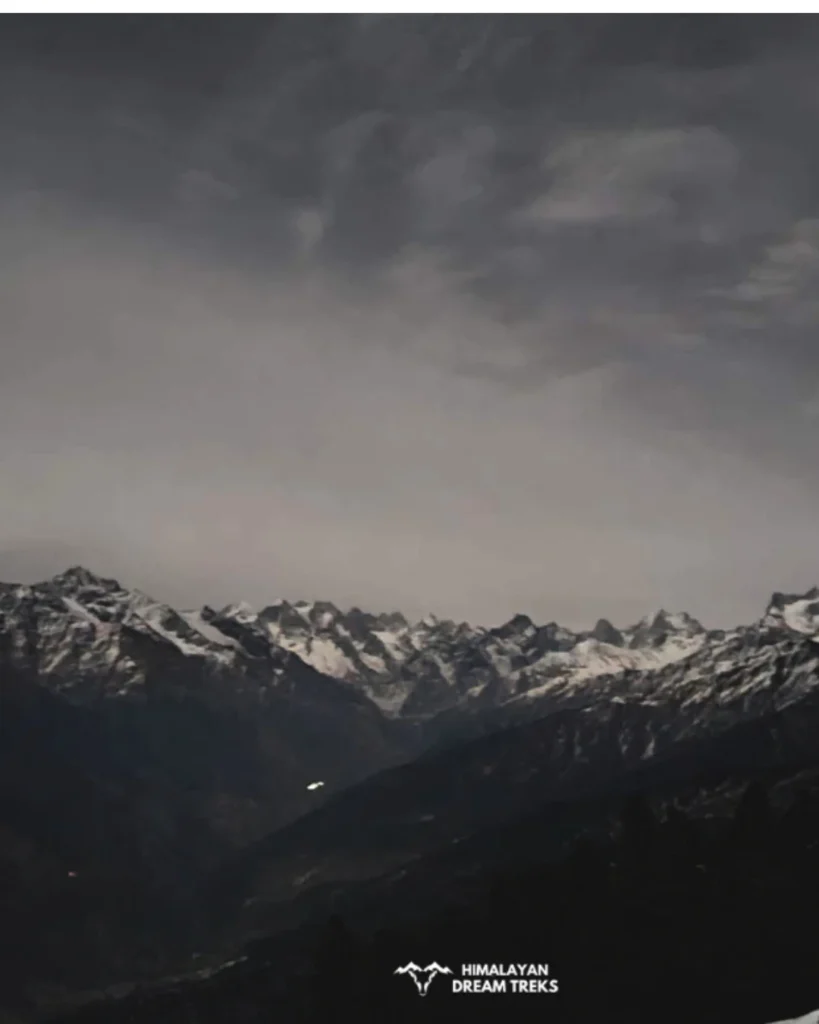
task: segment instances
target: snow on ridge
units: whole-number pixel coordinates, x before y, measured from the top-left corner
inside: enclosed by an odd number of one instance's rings
[[[225,634],[210,622],[206,622],[199,611],[184,611],[179,613],[184,621],[195,631],[201,634],[206,640],[223,647],[230,647],[237,650],[242,650],[241,646],[236,639]]]
[[[94,625],[102,625],[102,621],[88,609],[73,598],[62,596],[63,603],[68,610],[78,617]]]
[[[257,621],[258,615],[256,610],[248,603],[244,601],[242,601],[227,605],[220,614],[227,618],[231,618],[242,624],[246,624]]]
[[[656,670],[683,660],[700,651],[706,644],[705,636],[697,636],[689,639],[673,638],[658,648],[642,647],[624,648],[590,638],[581,641],[568,651],[549,652],[536,662],[522,670],[528,674],[545,676],[542,681],[529,689],[517,699],[521,701],[531,701],[550,691],[556,683],[569,681],[580,684],[597,677],[618,674],[628,670],[645,671]]]
[[[331,602],[277,601],[266,608],[281,608],[281,615],[260,613],[245,602],[229,605],[219,614],[206,610],[178,612],[138,591],[76,570],[54,578],[57,586],[35,585],[19,594],[9,586],[0,591],[3,601],[46,600],[38,626],[44,642],[44,666],[66,672],[73,662],[85,668],[121,661],[117,624],[130,625],[172,644],[180,653],[232,665],[245,646],[215,625],[223,617],[268,637],[274,645],[288,651],[321,673],[353,684],[390,716],[399,715],[409,697],[411,714],[425,716],[483,697],[497,704],[528,702],[562,693],[576,696],[578,689],[596,689],[598,678],[618,676],[625,672],[658,673],[672,686],[692,684],[690,700],[711,699],[713,692],[701,681],[715,672],[727,674],[743,664],[747,653],[757,659],[754,637],[770,629],[819,641],[819,590],[800,595],[774,595],[763,619],[732,631],[706,631],[689,614],[657,610],[626,630],[568,631],[552,623],[539,627],[523,614],[494,629],[459,624],[430,615],[412,624],[401,616],[342,613]],[[701,652],[688,668],[686,660]],[[749,692],[758,684],[749,677]]]
[[[335,618],[332,612],[328,611],[324,611],[319,615],[318,626],[321,628],[327,629],[331,626]]]
[[[797,632],[814,633],[819,629],[819,602],[811,599],[803,599],[786,606],[783,612],[783,617],[786,624],[790,628]]]
[[[401,631],[401,633],[390,630],[374,630],[373,634],[381,643],[387,652],[394,660],[398,661],[406,656],[406,652],[399,642],[399,638],[406,630]]]
[[[357,675],[356,667],[350,659],[332,639],[328,637],[298,634],[290,637],[287,632],[281,629],[269,628],[269,633],[274,643],[296,655],[303,661],[323,674],[342,679]]]
[[[376,655],[369,654],[365,652],[360,652],[359,657],[365,666],[371,671],[379,674],[383,674],[388,670],[384,659]]]

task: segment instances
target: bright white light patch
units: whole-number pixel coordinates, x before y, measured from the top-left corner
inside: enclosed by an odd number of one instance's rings
[[[306,788],[311,791],[315,790],[324,786],[324,781],[317,781],[308,785]]]

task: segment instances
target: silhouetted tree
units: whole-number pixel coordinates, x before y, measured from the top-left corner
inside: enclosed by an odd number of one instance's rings
[[[313,978],[313,1000],[320,1019],[331,1020],[341,1005],[348,1007],[350,1011],[357,1012],[360,1008],[362,993],[362,954],[361,943],[338,915],[333,914],[320,934],[316,945]],[[329,1015],[322,1019],[321,1014]]]
[[[738,804],[732,821],[731,836],[737,846],[757,846],[766,842],[771,835],[773,823],[773,814],[767,789],[758,782],[752,782],[746,788]]]

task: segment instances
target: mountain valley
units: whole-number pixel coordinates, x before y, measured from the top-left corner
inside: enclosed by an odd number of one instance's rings
[[[661,611],[620,630],[603,619],[585,633],[516,616],[501,627],[482,628],[430,618],[412,624],[399,614],[343,613],[327,602],[279,602],[257,612],[242,604],[180,612],[77,566],[39,585],[0,585],[0,731],[4,938],[18,947],[4,969],[3,987],[8,1011],[23,1014],[120,983],[155,979],[182,965],[195,974],[193,953],[216,966],[258,943],[280,950],[292,931],[311,936],[333,908],[368,929],[436,908],[459,892],[466,900],[487,873],[564,858],[580,836],[609,837],[622,802],[637,792],[701,818],[731,814],[751,778],[775,786],[786,802],[819,775],[814,739],[819,722],[819,591],[773,596],[759,621],[730,630],[707,630],[688,614]]]

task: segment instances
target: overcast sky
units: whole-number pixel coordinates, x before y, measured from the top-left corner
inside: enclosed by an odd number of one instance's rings
[[[804,590],[819,578],[819,18],[743,16],[405,17],[6,17],[0,62],[0,578],[32,581],[78,562],[179,605],[310,598],[495,624],[520,611],[581,628],[603,615],[622,625],[657,607],[688,610],[709,624],[727,625],[759,616],[771,590]]]

